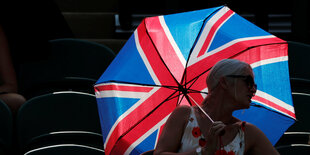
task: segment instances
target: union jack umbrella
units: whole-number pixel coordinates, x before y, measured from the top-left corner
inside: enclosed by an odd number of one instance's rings
[[[252,106],[246,110],[237,111],[233,114],[239,119],[253,123],[263,131],[274,145],[282,135],[295,121],[295,116],[291,93],[288,68],[288,62],[287,43],[252,24],[225,6],[215,8],[169,15],[152,17],[144,19],[107,69],[94,86],[96,95],[101,122],[105,152],[109,154],[138,154],[154,148],[163,127],[167,119],[176,106],[183,104],[191,105],[195,102],[200,103],[207,94],[206,76],[213,65],[220,60],[226,58],[238,59],[252,65],[258,87],[256,95],[252,99]]]

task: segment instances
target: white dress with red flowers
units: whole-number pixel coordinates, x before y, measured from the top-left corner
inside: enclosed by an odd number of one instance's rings
[[[194,107],[191,107],[191,112],[188,123],[183,134],[181,142],[181,146],[179,150],[179,152],[187,152],[197,148],[200,146],[203,147],[206,143],[206,141],[203,135],[200,130],[194,111]],[[238,155],[243,155],[244,153],[245,146],[244,139],[244,132],[242,128],[240,128],[239,131],[233,141],[227,145],[222,147],[221,154]]]

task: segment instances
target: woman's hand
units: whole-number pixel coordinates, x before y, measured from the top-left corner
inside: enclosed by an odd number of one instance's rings
[[[218,150],[220,148],[220,144],[219,142],[220,136],[224,135],[225,132],[225,128],[226,126],[223,122],[219,121],[215,121],[211,126],[208,132],[209,133],[204,133],[204,135],[208,135],[206,137],[207,142],[205,147],[204,150],[206,153],[203,154],[214,154],[216,150]]]

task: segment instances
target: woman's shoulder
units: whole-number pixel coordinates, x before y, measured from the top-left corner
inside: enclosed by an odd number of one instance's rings
[[[244,126],[245,139],[249,146],[256,144],[257,142],[263,139],[265,139],[266,136],[265,135],[258,127],[251,123],[247,122],[246,122]]]
[[[246,123],[245,128],[245,139],[246,145],[245,152],[247,152],[250,154],[278,154],[278,153],[264,133],[258,127],[253,124],[249,123]]]
[[[251,135],[253,134],[256,135],[260,133],[262,133],[262,132],[258,127],[251,123],[247,122],[242,122],[242,124],[244,127],[246,132]]]
[[[249,137],[247,138],[251,137],[251,139],[254,137],[259,136],[264,133],[257,127],[253,124],[248,122],[243,122],[245,121],[241,122],[240,121],[240,125],[243,130],[245,134],[245,138]]]
[[[177,127],[177,128],[184,127],[186,125],[191,112],[191,108],[188,106],[177,106],[173,111],[169,117],[166,123],[165,127],[173,130]]]
[[[191,112],[191,107],[189,106],[183,105],[179,105],[181,106],[177,106],[174,110],[171,115],[171,117],[175,117],[181,119],[179,118],[187,119],[189,116]]]
[[[178,114],[182,114],[182,115],[186,114],[190,114],[191,110],[192,107],[185,105],[181,105],[179,106],[178,106],[174,109],[173,113]]]

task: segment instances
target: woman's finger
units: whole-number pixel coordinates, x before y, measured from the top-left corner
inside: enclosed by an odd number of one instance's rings
[[[223,123],[219,121],[218,122],[214,122],[211,127],[209,133],[213,135],[219,135],[223,133],[225,129],[226,125]]]
[[[224,134],[225,130],[225,126],[221,126],[223,127],[217,128],[217,130],[215,130],[215,135],[222,136]]]

